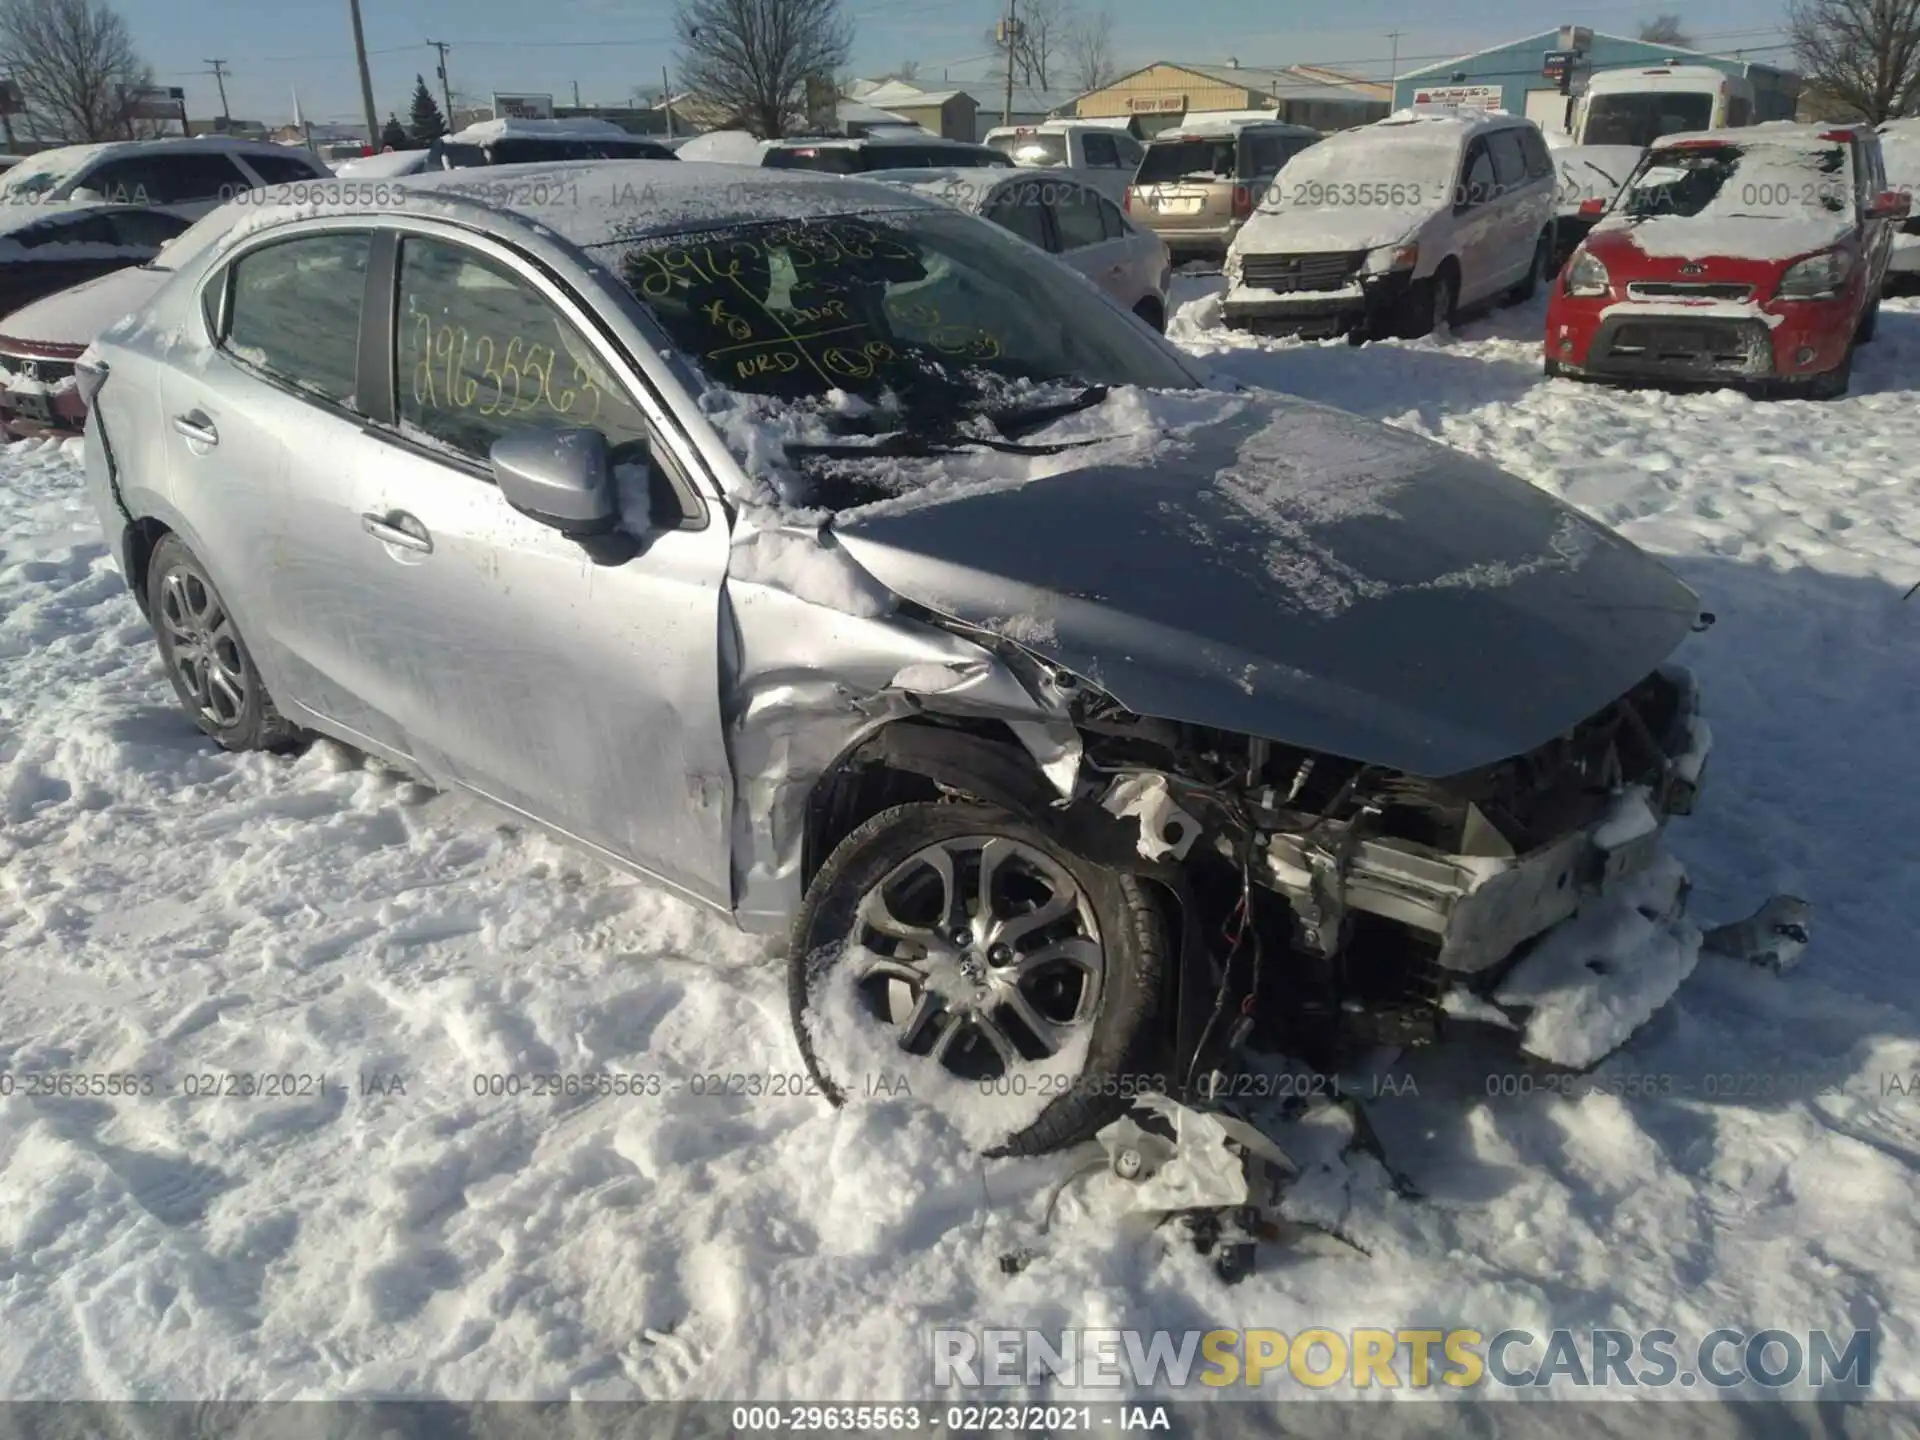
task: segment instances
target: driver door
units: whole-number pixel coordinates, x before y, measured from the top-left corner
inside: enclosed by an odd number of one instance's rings
[[[423,767],[718,906],[730,906],[731,781],[719,714],[718,643],[727,536],[690,485],[694,477],[649,420],[634,380],[566,291],[492,240],[411,230],[381,232],[374,268],[397,289],[397,304],[368,307],[377,385],[366,386],[367,425],[288,455],[286,485],[299,509],[300,603],[275,606],[291,646],[331,683],[311,688],[316,706],[349,703],[342,727],[368,727]],[[493,440],[517,430],[597,427],[622,455],[622,511],[628,554],[591,549],[510,508],[493,483],[486,459]]]
[[[1472,140],[1464,157],[1453,217],[1454,249],[1461,271],[1459,302],[1463,307],[1485,298],[1497,286],[1502,258],[1496,172],[1485,136]]]

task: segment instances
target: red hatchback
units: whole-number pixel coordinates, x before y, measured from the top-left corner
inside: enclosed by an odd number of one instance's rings
[[[1888,189],[1877,136],[1870,127],[1769,124],[1662,138],[1648,152],[1613,202],[1588,202],[1602,217],[1564,267],[1551,292],[1545,336],[1545,372],[1593,380],[1703,382],[1828,398],[1846,392],[1854,346],[1872,338],[1894,230],[1908,212],[1909,198]]]

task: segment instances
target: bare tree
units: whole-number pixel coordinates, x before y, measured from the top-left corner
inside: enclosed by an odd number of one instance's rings
[[[781,138],[804,112],[807,81],[812,76],[832,77],[848,59],[853,33],[836,0],[681,0],[675,18],[680,47],[679,74],[687,89],[761,138]]]
[[[1787,33],[1809,88],[1873,124],[1911,112],[1920,101],[1920,0],[1789,0]]]
[[[0,0],[0,51],[10,63],[27,111],[63,139],[76,142],[94,142],[129,137],[134,131],[131,116],[133,93],[151,83],[151,72],[139,58],[124,19],[102,0]]]
[[[909,84],[916,82],[919,76],[920,69],[919,62],[907,59],[878,78],[883,80],[896,81]]]
[[[989,40],[1001,53],[1003,62],[1011,60],[1015,83],[1044,90],[1060,78],[1057,73],[1068,44],[1068,37],[1077,16],[1071,0],[1017,0],[1014,9],[1019,31],[1010,53],[994,32],[989,32]],[[997,73],[1004,78],[1005,70],[1000,68]]]
[[[1104,87],[1117,78],[1118,73],[1113,44],[1114,18],[1111,10],[1104,8],[1094,13],[1076,15],[1068,25],[1064,47],[1065,54],[1064,77],[1069,85],[1082,93]]]
[[[1644,42],[1681,48],[1693,48],[1693,42],[1683,25],[1682,18],[1677,14],[1663,12],[1642,23],[1638,32],[1638,38]]]

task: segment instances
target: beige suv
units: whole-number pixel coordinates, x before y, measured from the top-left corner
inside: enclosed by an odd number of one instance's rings
[[[1223,259],[1233,238],[1288,160],[1320,139],[1319,131],[1270,119],[1197,119],[1157,135],[1148,146],[1124,200],[1131,219],[1156,233],[1166,244],[1176,263],[1194,258]]]

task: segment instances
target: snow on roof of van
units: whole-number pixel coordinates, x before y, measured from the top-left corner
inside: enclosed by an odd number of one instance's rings
[[[1851,124],[1807,124],[1789,121],[1776,121],[1750,125],[1662,135],[1656,143],[1659,148],[1682,145],[1747,144],[1762,143],[1810,148],[1825,148],[1837,143],[1834,137],[1838,132],[1854,128]]]
[[[583,117],[551,120],[532,119],[508,116],[476,122],[445,138],[452,143],[483,145],[511,138],[568,139],[580,138],[601,139],[644,139],[649,137],[636,136],[611,121]]]
[[[1486,130],[1533,123],[1506,111],[1467,106],[1428,104],[1403,108],[1378,121],[1339,134],[1378,134],[1417,128],[1422,133],[1436,138],[1450,130],[1463,139]]]
[[[1193,115],[1176,126],[1161,131],[1152,137],[1155,141],[1221,137],[1255,125],[1272,127],[1288,132],[1318,136],[1320,132],[1309,127],[1280,120],[1276,111],[1240,111]]]

